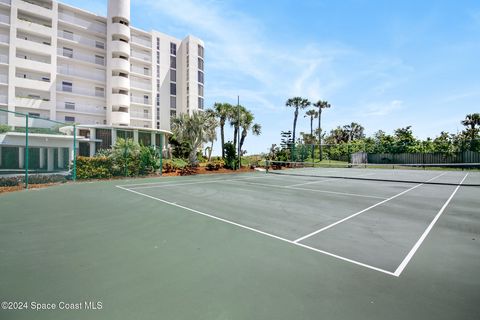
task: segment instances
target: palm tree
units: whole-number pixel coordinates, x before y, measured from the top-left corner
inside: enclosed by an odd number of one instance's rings
[[[188,143],[189,147],[189,164],[195,167],[198,163],[197,154],[198,149],[203,145],[201,144],[208,142],[209,137],[208,133],[212,126],[208,113],[195,111],[190,114],[184,113],[172,120],[172,131],[179,141],[184,141]]]
[[[227,119],[229,119],[233,106],[227,103],[216,103],[214,104],[214,108],[216,115],[216,116],[219,120],[221,138],[222,158],[225,158],[224,147],[225,138],[224,135],[224,129]]]
[[[466,135],[470,135],[470,148],[473,152],[474,146],[474,142],[478,129],[475,127],[480,126],[480,113],[475,113],[471,114],[467,114],[465,120],[461,121],[462,125],[466,126],[468,128],[466,131]]]
[[[252,125],[254,118],[253,114],[248,110],[246,110],[241,117],[241,121],[240,126],[242,129],[239,148],[241,154],[241,152],[244,142],[249,130],[251,129],[252,133],[252,134],[257,136],[261,134],[261,125],[257,123],[256,123]]]
[[[296,127],[297,120],[299,111],[299,109],[303,109],[311,105],[311,104],[308,100],[301,97],[293,97],[295,98],[291,98],[286,101],[286,106],[288,107],[292,107],[295,109],[294,114],[293,131],[292,136],[292,140],[293,144],[295,143]],[[292,160],[294,156],[294,152],[292,152]]]
[[[216,118],[216,113],[213,109],[209,109],[205,111],[206,119],[206,140],[211,143],[210,147],[208,147],[208,161],[212,160],[211,159],[211,155],[213,150],[213,145],[217,138],[217,132],[216,130],[219,125],[219,123],[217,119]]]
[[[232,106],[229,113],[228,117],[230,124],[234,129],[234,137],[233,142],[235,149],[236,151],[237,149],[237,139],[239,132],[239,128],[241,124],[241,120],[242,114],[243,114],[247,111],[246,108],[240,105],[236,105],[238,106]]]
[[[364,127],[356,122],[352,122],[351,124],[347,125],[346,124],[343,128],[348,137],[347,142],[350,142],[354,140],[360,139],[365,137],[364,131]]]
[[[324,101],[320,100],[315,103],[314,102],[314,107],[318,108],[318,120],[319,118],[318,125],[318,139],[320,146],[320,161],[322,161],[323,157],[323,151],[321,138],[322,134],[321,121],[322,110],[325,109],[329,108],[332,106],[326,101]]]
[[[315,109],[311,109],[306,112],[304,117],[310,117],[310,134],[313,138],[313,120],[314,118],[318,118],[319,114],[318,111],[314,110]]]

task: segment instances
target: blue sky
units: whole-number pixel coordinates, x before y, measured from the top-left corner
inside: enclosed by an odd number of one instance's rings
[[[408,0],[345,0],[341,1],[303,0],[256,1],[252,0],[234,0],[230,1],[208,0],[199,1],[189,0],[176,1],[158,0],[132,1],[131,17],[133,26],[148,30],[155,29],[180,38],[190,33],[205,40],[206,68],[205,94],[207,107],[218,101],[235,103],[238,94],[242,105],[254,112],[256,120],[263,128],[261,137],[248,136],[244,148],[250,153],[266,152],[272,143],[279,143],[281,130],[292,129],[293,110],[285,107],[285,102],[289,97],[302,96],[314,101],[327,99],[332,106],[323,116],[322,127],[328,131],[338,125],[357,122],[364,126],[368,135],[380,129],[390,133],[396,128],[412,125],[414,133],[419,138],[434,137],[442,131],[456,132],[462,130],[460,122],[467,113],[480,112],[480,1]],[[106,14],[107,0],[69,0],[64,2],[102,15]],[[302,114],[298,121],[298,131],[309,132],[309,122]],[[227,138],[232,138],[231,130],[227,128]],[[221,153],[217,145],[215,154]]]

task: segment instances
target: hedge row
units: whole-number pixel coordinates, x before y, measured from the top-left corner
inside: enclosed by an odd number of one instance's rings
[[[28,180],[29,184],[44,184],[62,182],[66,182],[70,177],[58,174],[30,174]],[[25,182],[24,176],[17,176],[13,177],[0,177],[0,187],[5,187],[18,186],[24,184]]]

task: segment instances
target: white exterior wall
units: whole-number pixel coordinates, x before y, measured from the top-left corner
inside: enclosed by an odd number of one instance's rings
[[[189,36],[182,41],[157,31],[148,32],[132,27],[129,0],[109,0],[108,17],[99,16],[74,7],[53,1],[23,0],[0,1],[0,108],[21,112],[32,113],[57,121],[66,121],[72,117],[76,123],[81,124],[135,127],[170,130],[170,111],[178,113],[195,111],[198,107],[197,58],[197,44],[203,45],[202,40]],[[176,105],[172,109],[170,103],[170,42],[177,45],[176,77]],[[111,22],[113,17],[121,17],[128,21],[128,27]],[[112,76],[112,71],[125,70],[129,79]],[[125,52],[129,60],[114,59],[112,53]],[[122,34],[128,37],[128,43],[113,40],[112,36]],[[21,126],[10,114],[7,119],[8,125]],[[129,92],[126,96],[113,93],[116,88]],[[186,47],[189,43],[189,69],[186,65]],[[187,84],[189,88],[189,105],[187,109]],[[155,101],[158,93],[160,98],[160,105]],[[160,41],[159,51],[157,48],[157,37]],[[157,64],[157,50],[161,61]],[[161,81],[157,91],[157,79]],[[187,69],[189,74],[187,83]],[[118,106],[122,106],[120,113]]]

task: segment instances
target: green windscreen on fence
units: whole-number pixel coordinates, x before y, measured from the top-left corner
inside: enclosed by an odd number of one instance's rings
[[[75,125],[41,118],[35,113],[25,113],[8,111],[0,108],[0,185],[13,185],[24,184],[27,188],[29,183],[46,183],[75,178],[76,163],[75,156],[77,152],[75,148],[76,142]]]

